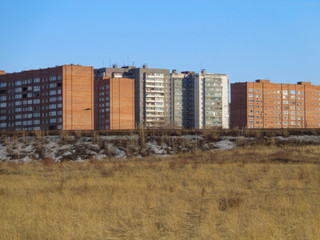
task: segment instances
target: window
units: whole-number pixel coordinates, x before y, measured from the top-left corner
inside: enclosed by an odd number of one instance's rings
[[[0,87],[6,87],[6,82],[2,83],[0,83]]]
[[[40,82],[40,78],[34,78],[34,83],[39,83]]]
[[[55,81],[57,79],[56,76],[50,76],[49,79],[49,81]]]
[[[49,95],[56,95],[56,90],[51,90],[49,93]]]
[[[296,91],[290,91],[290,94],[296,94]]]
[[[22,84],[22,82],[20,81],[16,81],[15,84],[15,86],[21,86]]]
[[[56,118],[50,118],[49,122],[52,123],[56,123]]]
[[[0,96],[0,101],[4,101],[8,98],[6,96]]]
[[[50,113],[49,111],[49,116],[56,116],[57,112],[56,114],[56,111],[51,111]]]
[[[7,103],[0,103],[0,107],[3,108],[7,106]]]
[[[55,83],[50,83],[49,86],[49,88],[56,88],[57,84]]]
[[[49,109],[56,109],[56,104],[50,104],[49,107]]]

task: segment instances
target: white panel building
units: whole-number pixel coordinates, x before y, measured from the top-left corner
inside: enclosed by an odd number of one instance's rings
[[[194,127],[197,129],[201,129],[211,127],[216,127],[229,128],[229,80],[227,74],[213,74],[207,73],[203,69],[201,73],[193,74],[194,82]]]

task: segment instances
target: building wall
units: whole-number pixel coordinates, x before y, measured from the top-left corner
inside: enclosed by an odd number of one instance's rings
[[[247,109],[248,105],[247,96],[248,96],[247,91],[247,83],[234,83],[236,84],[231,84],[231,94],[230,115],[230,127],[233,128],[243,128],[247,127]]]
[[[135,129],[134,94],[134,79],[122,78],[98,77],[95,80],[95,129],[99,130],[108,129],[114,130],[127,129]]]
[[[126,78],[111,78],[110,81],[110,129],[135,129],[135,114],[134,91],[134,80]]]
[[[122,77],[131,78],[135,80],[135,122],[136,127],[143,126],[155,128],[164,127],[168,127],[170,124],[170,72],[166,69],[158,69],[148,68],[146,65],[142,68],[137,68],[133,66],[129,66],[120,68],[116,66],[112,68],[106,68],[96,69],[95,72],[96,77],[101,76],[113,77],[117,76]]]
[[[188,129],[194,128],[194,97],[193,98],[194,92],[194,80],[192,77],[192,72],[187,72],[177,73],[174,71],[171,75],[171,121],[173,127],[180,127]]]
[[[202,86],[203,82],[201,81],[201,77],[199,74],[195,74],[193,75],[194,83],[194,127],[195,129],[199,129],[203,128],[203,111],[201,110],[203,103],[203,88]]]
[[[82,130],[80,129],[90,130],[94,129],[94,83],[93,81],[94,77],[93,67],[87,67],[75,65],[64,65],[63,68],[63,129],[66,130]]]
[[[265,128],[320,128],[320,87],[303,82],[296,84],[276,84],[272,83],[268,80],[256,80],[256,82],[240,83],[231,84],[231,117],[232,127]]]
[[[83,109],[89,108],[93,109],[93,90],[90,83],[93,79],[93,68],[73,65],[65,65],[52,68],[25,71],[0,75],[0,130],[39,130],[68,129],[93,129],[93,110],[85,111]]]
[[[200,129],[210,127],[214,127],[229,128],[229,82],[227,74],[210,74],[203,71],[197,74],[193,74],[194,82],[194,116],[195,120],[194,127]]]

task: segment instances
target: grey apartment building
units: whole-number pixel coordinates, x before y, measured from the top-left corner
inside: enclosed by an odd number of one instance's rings
[[[122,78],[133,78],[135,81],[135,117],[136,127],[143,126],[153,128],[169,127],[170,123],[170,71],[167,69],[161,69],[149,68],[145,64],[141,69],[133,66],[127,66],[119,68],[116,64],[111,68],[105,68],[95,69],[95,78],[101,77]]]
[[[194,128],[194,80],[193,76],[194,72],[187,72],[189,71],[178,73],[174,69],[171,74],[171,115],[172,127],[191,129]]]
[[[211,127],[216,127],[229,128],[229,80],[227,74],[218,74],[208,73],[203,69],[201,73],[187,72],[177,73],[175,70],[171,75],[171,118],[174,126],[179,127],[201,129]]]

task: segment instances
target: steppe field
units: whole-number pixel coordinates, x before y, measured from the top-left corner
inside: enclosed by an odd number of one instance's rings
[[[319,240],[320,236],[320,147],[317,145],[273,146],[254,145],[241,147],[224,151],[197,151],[191,154],[178,154],[167,157],[152,157],[123,159],[93,160],[86,162],[66,162],[56,163],[49,159],[27,163],[16,163],[4,162],[0,164],[0,239],[7,239],[204,239],[274,239]]]

